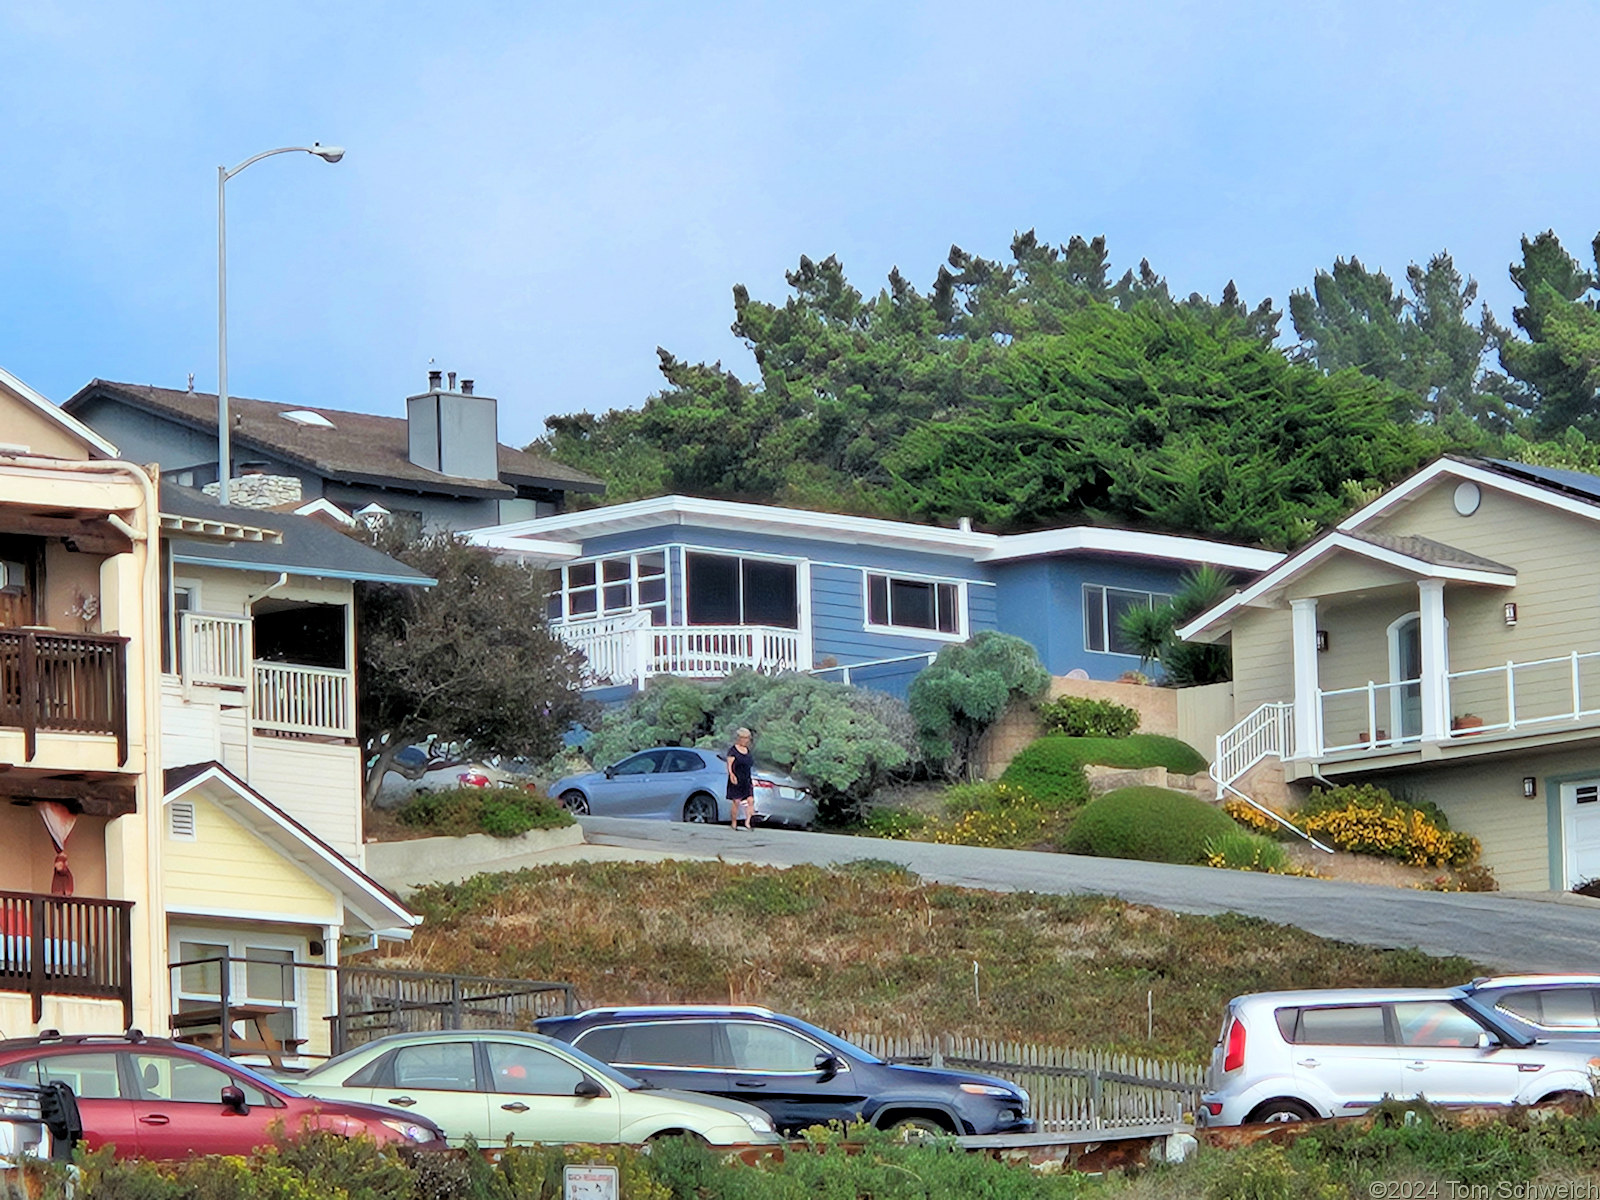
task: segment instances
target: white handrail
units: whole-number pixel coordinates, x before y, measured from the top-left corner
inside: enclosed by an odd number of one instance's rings
[[[632,683],[641,685],[651,675],[670,674],[704,678],[720,677],[742,668],[771,673],[808,670],[810,666],[798,629],[754,625],[652,626],[650,613],[633,613],[595,620],[552,624],[551,631],[566,644],[586,655],[591,680],[601,685]]]
[[[181,615],[181,672],[185,683],[241,687],[248,686],[250,674],[250,619],[243,617],[184,611]]]
[[[1230,793],[1320,850],[1332,854],[1331,849],[1268,807],[1258,802],[1233,785],[1254,766],[1269,757],[1288,758],[1294,754],[1294,704],[1285,702],[1270,702],[1259,707],[1216,740],[1216,754],[1208,773],[1218,785],[1217,799],[1221,801]]]

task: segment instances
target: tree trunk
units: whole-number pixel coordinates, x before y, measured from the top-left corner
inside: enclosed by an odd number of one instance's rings
[[[397,738],[391,738],[378,753],[366,769],[364,784],[364,811],[370,811],[376,804],[383,780],[391,768],[395,757],[403,748],[404,742]]]

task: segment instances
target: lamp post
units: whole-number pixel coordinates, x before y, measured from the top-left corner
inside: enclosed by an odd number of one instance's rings
[[[312,154],[330,163],[337,163],[345,155],[342,147],[326,147],[314,142],[311,147],[284,147],[263,152],[249,158],[230,170],[219,165],[218,170],[218,348],[219,366],[218,389],[219,459],[218,500],[223,505],[228,504],[228,486],[231,469],[231,457],[227,378],[227,300],[226,277],[225,188],[227,181],[261,159],[284,153],[301,152]]]

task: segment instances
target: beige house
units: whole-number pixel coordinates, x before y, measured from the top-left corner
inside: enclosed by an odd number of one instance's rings
[[[15,377],[0,369],[0,801],[0,1030],[10,1037],[49,1027],[108,1032],[133,1024],[159,1028],[168,1010],[159,844],[161,764],[153,750],[158,724],[159,608],[158,518],[154,477]]]
[[[1279,766],[1289,786],[1368,781],[1422,795],[1442,807],[1455,827],[1477,836],[1503,888],[1563,890],[1600,875],[1600,476],[1506,462],[1443,458],[1418,472],[1180,631],[1186,639],[1232,642],[1236,725],[1219,739],[1212,771],[1224,793],[1249,795],[1265,768]]]

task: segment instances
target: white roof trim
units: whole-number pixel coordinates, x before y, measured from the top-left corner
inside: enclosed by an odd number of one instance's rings
[[[1336,551],[1345,551],[1422,577],[1493,586],[1515,586],[1516,574],[1479,567],[1431,563],[1396,550],[1377,545],[1336,529],[1325,535],[1247,587],[1237,592],[1175,632],[1181,639],[1191,640],[1237,609],[1250,605]]]
[[[662,497],[478,529],[466,535],[476,544],[505,552],[525,552],[534,546],[547,546],[559,557],[578,557],[567,553],[570,537],[590,537],[663,525],[705,523],[716,527],[801,536],[821,536],[833,541],[907,548],[962,557],[975,562],[998,562],[1065,552],[1097,552],[1210,563],[1247,570],[1266,570],[1282,560],[1282,554],[1177,535],[1083,526],[1016,535],[1002,535],[869,518],[676,495]]]
[[[221,792],[209,790],[203,794],[237,816],[248,816],[247,825],[265,838],[294,863],[308,871],[342,897],[347,907],[373,931],[392,932],[403,938],[424,921],[340,855],[311,838],[221,768],[214,765],[164,796],[163,805],[213,783],[221,784]]]
[[[282,535],[280,531],[245,524],[237,521],[196,517],[162,513],[159,519],[162,532],[186,538],[218,539],[234,542],[240,541],[273,544],[282,544]]]
[[[1563,494],[1553,489],[1517,479],[1493,470],[1447,458],[1440,458],[1345,519],[1336,528],[1343,531],[1355,530],[1422,490],[1442,475],[1450,475],[1592,520],[1600,520],[1600,505]]]
[[[347,527],[355,527],[358,523],[354,517],[324,497],[320,497],[303,504],[291,510],[294,515],[309,516],[320,514],[328,516]]]
[[[108,458],[115,459],[121,457],[118,448],[89,427],[66,412],[4,368],[0,368],[0,384],[13,392],[41,414],[77,437],[85,441]]]

